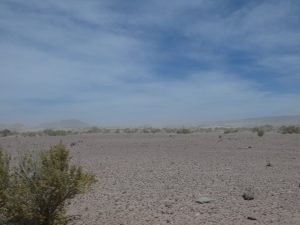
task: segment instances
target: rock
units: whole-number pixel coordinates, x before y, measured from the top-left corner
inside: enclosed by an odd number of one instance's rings
[[[77,143],[75,142],[71,142],[70,145],[70,147],[73,147],[77,145]]]
[[[249,220],[257,220],[255,217],[249,216],[246,218]]]
[[[272,167],[272,164],[268,161],[267,160],[266,167]]]
[[[245,200],[253,200],[254,198],[254,192],[252,188],[247,188],[243,194],[242,196],[244,199]]]
[[[210,198],[205,196],[200,196],[196,201],[196,203],[202,204],[209,203],[214,200]]]
[[[165,202],[164,205],[166,208],[171,208],[172,207],[172,203],[168,202]]]

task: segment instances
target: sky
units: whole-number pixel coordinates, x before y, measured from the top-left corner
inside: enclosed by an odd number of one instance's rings
[[[196,124],[208,121],[231,120],[255,117],[291,115],[300,115],[300,0],[150,0],[146,1],[128,0],[0,0],[0,122],[13,122],[36,123],[74,118],[96,125],[153,125]]]

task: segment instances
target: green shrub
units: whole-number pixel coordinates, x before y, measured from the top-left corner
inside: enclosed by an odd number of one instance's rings
[[[264,127],[254,127],[253,129],[252,127],[252,132],[255,133],[260,137],[262,137],[264,135],[265,131]]]
[[[283,126],[279,128],[279,132],[283,134],[294,134],[292,133],[296,134],[299,134],[300,132],[300,126]]]
[[[0,154],[0,180],[1,184],[0,197],[0,202],[1,206],[0,215],[1,224],[22,225],[65,225],[69,222],[65,208],[68,202],[78,194],[86,192],[95,181],[94,175],[83,172],[82,168],[74,165],[70,165],[70,159],[69,152],[62,143],[51,147],[48,151],[41,153],[37,159],[29,154],[22,156],[20,162],[14,167],[9,170],[9,157],[1,151]]]
[[[265,133],[263,128],[259,128],[257,131],[257,135],[260,137],[262,137],[264,134]]]

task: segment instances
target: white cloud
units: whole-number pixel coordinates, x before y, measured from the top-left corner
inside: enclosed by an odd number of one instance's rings
[[[129,123],[188,123],[219,119],[229,119],[265,115],[300,114],[299,102],[300,96],[294,92],[282,92],[265,88],[256,75],[247,77],[235,69],[239,66],[244,74],[258,69],[275,82],[289,81],[285,85],[299,84],[299,56],[300,30],[295,28],[295,1],[265,1],[247,4],[237,10],[223,12],[221,7],[226,7],[225,0],[219,8],[217,3],[210,1],[153,1],[134,4],[115,1],[42,1],[32,0],[24,2],[13,0],[0,2],[0,117],[8,121],[21,120],[34,121],[51,120],[74,117],[92,122],[111,124]],[[247,62],[242,65],[229,63],[229,56],[233,51],[251,57],[252,62]],[[177,72],[181,59],[196,63],[195,69],[187,68]],[[163,79],[165,75],[159,67],[166,68],[172,66],[174,73],[167,79]],[[183,39],[170,44],[175,35]]]

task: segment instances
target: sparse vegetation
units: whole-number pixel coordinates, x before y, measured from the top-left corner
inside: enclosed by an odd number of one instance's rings
[[[183,129],[179,129],[175,132],[178,134],[188,134],[192,133],[192,130],[191,130],[187,128],[181,128]]]
[[[300,134],[300,126],[296,126],[295,125],[291,126],[283,126],[279,128],[279,132],[283,134]]]
[[[239,130],[240,129],[234,128],[225,128],[224,133],[224,134],[237,133]]]
[[[90,128],[85,132],[90,133],[101,133],[102,131],[102,129],[97,127],[92,127]]]
[[[260,137],[261,137],[265,134],[265,130],[264,127],[254,127],[252,130],[253,133],[255,133]]]
[[[157,128],[151,128],[149,129],[150,133],[155,134],[156,133],[160,133],[161,131],[161,129]]]
[[[107,128],[104,128],[103,131],[104,134],[107,134],[111,132],[111,130]]]
[[[57,130],[47,129],[42,132],[45,134],[51,136],[65,136],[72,133],[71,131],[61,130]]]
[[[176,133],[176,129],[174,128],[163,128],[162,130],[166,133]]]
[[[128,134],[137,133],[138,131],[138,129],[136,128],[127,128],[123,129],[123,132]]]
[[[13,132],[8,129],[5,129],[0,131],[0,136],[3,137],[9,136],[15,134]]]
[[[29,154],[22,156],[18,165],[12,168],[8,167],[10,159],[8,155],[0,150],[0,224],[13,225],[67,225],[71,217],[67,217],[65,207],[69,200],[73,198],[78,194],[86,192],[95,181],[94,175],[83,172],[82,168],[74,165],[70,165],[70,159],[69,152],[62,143],[51,147],[48,151],[42,152],[36,160],[33,155]]]
[[[260,128],[257,132],[257,134],[260,138],[261,137],[263,136],[265,132],[264,129]]]

